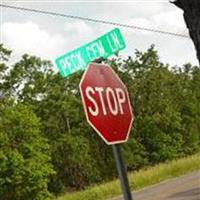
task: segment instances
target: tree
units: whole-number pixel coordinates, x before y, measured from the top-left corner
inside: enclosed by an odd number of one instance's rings
[[[160,63],[158,55],[153,46],[143,53],[136,51],[136,58],[129,57],[127,60],[123,60],[119,59],[114,62],[114,68],[127,85],[132,101],[135,116],[134,127],[130,136],[134,138],[129,139],[128,143],[124,145],[126,149],[125,154],[128,154],[129,167],[132,161],[138,159],[137,164],[142,163],[142,165],[147,163],[145,159],[147,159],[149,163],[157,163],[163,161],[172,159],[179,156],[193,153],[197,151],[199,147],[199,143],[198,124],[197,120],[199,116],[198,111],[199,102],[196,98],[194,91],[197,91],[195,85],[191,86],[193,78],[193,69],[196,73],[195,80],[198,80],[198,70],[194,67],[188,64],[176,69],[169,70],[169,66]],[[134,147],[134,153],[131,157],[131,152],[129,147],[129,142],[134,142],[130,146]],[[196,86],[198,81],[194,81]],[[143,158],[142,160],[137,158]]]
[[[39,120],[32,112],[30,108],[21,104],[15,104],[11,102],[6,104],[1,104],[0,109],[0,195],[2,200],[25,200],[23,199],[32,200],[44,200],[53,198],[49,192],[47,187],[49,178],[53,173],[52,165],[50,163],[49,146],[46,139],[42,135],[40,131],[40,124]]]
[[[200,1],[198,0],[176,0],[172,2],[178,7],[181,8],[184,12],[184,19],[188,29],[189,29],[189,34],[192,39],[196,49],[197,55],[199,62],[200,64]]]
[[[5,80],[5,74],[8,69],[7,62],[9,59],[11,52],[11,51],[7,49],[2,45],[4,44],[0,44],[0,100],[4,98],[5,96],[5,94],[3,88],[3,84]]]
[[[20,191],[17,197],[12,193],[4,198],[23,199],[42,199],[48,198],[49,191],[57,195],[66,189],[70,191],[80,189],[91,184],[112,179],[117,175],[111,147],[106,145],[90,126],[86,122],[78,86],[83,72],[75,73],[65,80],[53,71],[52,64],[35,56],[25,55],[16,63],[12,66],[7,66],[6,58],[8,60],[10,51],[1,46],[0,51],[4,58],[2,62],[4,66],[0,72],[1,79],[0,90],[4,97],[0,102],[0,185],[0,194],[8,195],[6,191]],[[159,61],[158,53],[152,45],[146,52],[136,51],[135,58],[131,57],[125,60],[120,57],[116,59],[104,61],[110,64],[127,86],[134,112],[135,120],[128,142],[123,145],[123,150],[126,157],[128,170],[134,170],[142,167],[196,152],[200,147],[199,127],[200,113],[199,105],[200,101],[200,75],[199,68],[188,64],[173,69]],[[33,190],[29,198],[24,195]],[[56,173],[52,174],[52,165]],[[14,175],[10,177],[9,171]],[[32,181],[34,176],[37,180]],[[22,181],[24,183],[22,191]]]

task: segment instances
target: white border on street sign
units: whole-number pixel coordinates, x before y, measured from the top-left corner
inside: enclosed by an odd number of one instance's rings
[[[86,118],[88,122],[98,134],[104,141],[105,143],[109,145],[116,144],[120,143],[127,142],[128,138],[129,138],[130,132],[132,125],[132,124],[134,120],[133,110],[131,105],[129,96],[128,91],[126,86],[122,81],[117,74],[109,65],[105,64],[100,64],[91,62],[84,73],[79,84],[80,94],[81,92],[81,97],[84,109],[86,116]],[[108,142],[102,135],[98,129],[96,129],[96,127],[91,123],[89,119],[87,110],[85,100],[84,100],[81,86],[86,74],[90,67],[90,65],[100,65],[100,66],[104,65],[105,67],[109,67],[114,74],[115,74],[117,78],[121,83],[124,87],[125,87],[128,98],[128,102],[131,112],[132,110],[131,115],[131,119],[128,130],[127,135],[125,140],[121,140],[113,142]]]

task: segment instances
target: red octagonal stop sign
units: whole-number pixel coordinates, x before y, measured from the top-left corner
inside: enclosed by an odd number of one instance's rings
[[[123,142],[127,141],[132,124],[133,118],[132,110],[128,94],[126,87],[117,75],[112,69],[112,68],[106,65],[100,64],[91,63],[88,68],[85,72],[82,78],[79,86],[84,107],[87,119],[89,123],[96,131],[102,138],[107,144],[114,144]]]

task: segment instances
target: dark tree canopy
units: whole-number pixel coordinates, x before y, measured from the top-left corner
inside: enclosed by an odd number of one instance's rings
[[[88,124],[85,117],[78,88],[79,83],[83,72],[76,73],[66,79],[62,78],[52,70],[52,64],[35,56],[25,55],[15,64],[10,65],[9,58],[11,51],[0,44],[0,96],[3,96],[0,100],[0,200],[48,200],[61,193],[66,191],[70,192],[95,184],[112,180],[116,177],[116,170],[111,147],[106,145]],[[151,165],[189,155],[200,151],[200,72],[200,68],[189,64],[179,67],[172,67],[159,61],[158,52],[152,46],[145,52],[135,51],[135,56],[124,59],[118,57],[104,61],[113,68],[127,86],[134,111],[135,119],[128,142],[122,145],[128,170],[136,170]]]
[[[197,57],[200,64],[200,1],[198,0],[177,0],[173,2],[177,7],[181,8],[184,12],[184,19],[186,24],[189,31],[190,36],[192,39],[194,43],[197,53]]]

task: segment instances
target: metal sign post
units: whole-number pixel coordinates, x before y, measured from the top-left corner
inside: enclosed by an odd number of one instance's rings
[[[119,176],[121,185],[121,188],[124,196],[124,200],[133,200],[130,189],[128,180],[126,168],[124,163],[122,153],[120,148],[120,144],[115,144],[113,145],[112,146],[114,155],[116,163]]]
[[[62,76],[65,77],[81,69],[85,69],[88,64],[89,64],[85,73],[84,73],[79,86],[87,121],[102,138],[106,143],[112,145],[114,155],[120,180],[122,191],[124,195],[124,200],[133,200],[132,197],[128,181],[127,173],[120,148],[119,143],[127,141],[133,121],[133,115],[130,101],[127,89],[125,85],[113,70],[108,65],[98,64],[96,63],[101,63],[102,61],[125,47],[125,43],[119,29],[117,28],[87,44],[56,59],[57,66]],[[93,63],[89,62],[93,61]]]

